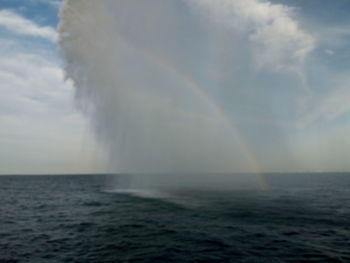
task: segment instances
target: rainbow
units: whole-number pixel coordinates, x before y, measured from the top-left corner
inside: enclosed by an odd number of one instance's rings
[[[119,42],[127,48],[132,50],[132,52],[137,53],[141,55],[149,61],[161,69],[169,73],[174,77],[181,82],[185,84],[186,87],[191,89],[196,94],[209,106],[213,114],[222,120],[226,124],[238,145],[241,151],[252,170],[252,173],[255,174],[261,188],[262,189],[267,189],[267,182],[263,175],[261,167],[254,154],[254,151],[250,148],[248,143],[244,139],[241,135],[233,120],[227,115],[210,95],[203,89],[191,78],[185,74],[181,72],[175,67],[171,64],[160,57],[153,54],[144,49],[137,47],[131,43],[120,34],[117,32],[115,32]]]

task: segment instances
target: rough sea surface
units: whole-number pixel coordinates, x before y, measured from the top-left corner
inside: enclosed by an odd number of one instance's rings
[[[37,263],[64,262],[239,262],[350,262],[350,174],[274,174],[264,176],[268,187],[261,189],[203,190],[199,189],[157,190],[117,190],[106,186],[105,176],[100,175],[60,176],[0,176],[0,263],[29,262]]]

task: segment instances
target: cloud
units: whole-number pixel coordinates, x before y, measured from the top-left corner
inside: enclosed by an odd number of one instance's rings
[[[12,11],[8,10],[0,10],[0,26],[3,27],[9,31],[16,34],[29,36],[40,37],[48,40],[55,43],[57,36],[56,31],[52,27],[46,26],[40,26]]]
[[[293,9],[284,5],[270,3],[258,0],[217,0],[219,1],[203,0],[199,1],[195,0],[190,0],[190,2],[200,8],[213,22],[235,30],[247,35],[254,51],[254,55],[257,67],[267,69],[274,71],[289,70],[298,71],[306,56],[313,50],[315,43],[314,37],[302,30],[295,19],[293,19]]]
[[[0,67],[0,71],[1,89],[2,93],[7,95],[1,97],[1,108],[7,105],[11,108],[15,108],[17,113],[25,114],[29,114],[36,111],[37,113],[41,111],[46,115],[50,110],[51,114],[56,104],[57,110],[61,111],[60,106],[64,109],[69,109],[69,95],[70,83],[63,83],[63,72],[58,66],[51,62],[46,60],[38,55],[22,53],[18,53],[11,56],[1,56]]]
[[[27,53],[16,53],[12,54],[0,54],[0,83],[1,81],[0,91],[2,95],[0,98],[0,104],[1,132],[7,129],[3,121],[7,120],[11,123],[32,122],[33,126],[37,125],[43,127],[58,127],[55,123],[64,122],[68,120],[76,114],[72,104],[72,92],[71,83],[64,82],[62,69],[55,63],[35,54]],[[23,128],[12,132],[24,135],[28,135],[28,131],[32,129],[31,127]],[[32,139],[42,136],[39,132]]]
[[[11,51],[0,51],[0,169],[0,173],[49,173],[87,172],[102,168],[99,154],[94,154],[96,146],[89,136],[84,118],[76,112],[73,103],[73,92],[72,83],[64,80],[63,71],[57,60],[35,53],[31,50],[19,51],[16,43],[12,43],[15,48]],[[4,40],[0,38],[0,45],[4,45]],[[86,146],[82,146],[84,141]]]
[[[349,87],[350,81],[347,81],[347,83],[339,84],[335,89],[328,92],[324,94],[316,94],[309,98],[305,105],[306,105],[307,110],[305,110],[304,115],[299,119],[298,125],[301,129],[309,126],[315,123],[320,121],[327,122],[333,121],[342,116],[350,111],[350,101],[349,103],[350,92]]]
[[[348,45],[349,30],[345,27],[313,26],[315,33],[312,35],[300,28],[298,22],[294,17],[294,8],[279,4],[273,4],[268,1],[254,0],[220,0],[216,1],[204,0],[190,0],[202,13],[205,18],[209,18],[211,22],[234,32],[240,32],[249,43],[257,68],[275,72],[288,71],[296,72],[295,87],[303,86],[305,92],[301,89],[290,95],[284,104],[293,101],[293,106],[290,112],[294,112],[295,116],[291,122],[291,127],[305,129],[321,123],[332,123],[350,111],[350,104],[348,99],[350,95],[349,84],[348,72],[335,73],[329,65],[319,65],[315,63],[317,54],[312,54],[312,59],[305,64],[305,60],[317,46],[322,46],[323,53],[329,56],[336,54],[338,47]],[[311,74],[311,70],[317,73],[317,79]],[[287,118],[284,114],[281,118]],[[256,87],[260,86],[257,82]]]

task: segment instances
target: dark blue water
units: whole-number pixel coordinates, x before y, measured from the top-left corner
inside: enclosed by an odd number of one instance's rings
[[[139,262],[350,262],[350,174],[330,174],[278,175],[266,175],[268,186],[267,190],[253,189],[240,189],[220,191],[208,190],[138,191],[114,191],[106,190],[104,176],[24,176],[0,177],[0,262]]]

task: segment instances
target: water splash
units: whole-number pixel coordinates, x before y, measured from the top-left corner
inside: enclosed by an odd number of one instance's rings
[[[110,163],[112,171],[120,173],[215,173],[250,172],[260,174],[262,169],[259,158],[249,138],[245,138],[234,120],[234,110],[226,109],[220,97],[221,89],[217,71],[225,64],[217,61],[223,51],[216,50],[215,35],[210,33],[214,26],[196,13],[198,9],[194,1],[153,0],[149,1],[112,1],[66,0],[61,7],[59,31],[59,42],[65,62],[66,77],[74,80],[78,105],[90,118],[97,138],[104,143],[110,155]],[[305,46],[309,42],[295,41],[297,49],[303,49],[303,55],[309,51]],[[232,27],[229,32],[238,42],[236,28]],[[278,63],[288,63],[285,55],[281,58],[276,58]],[[293,68],[301,61],[300,55],[297,59],[292,60]],[[243,82],[234,87],[238,92],[242,91]],[[245,96],[239,106],[252,99]],[[287,12],[277,8],[272,14],[280,13]],[[225,7],[225,1],[218,1],[218,6]],[[266,35],[270,28],[263,27]],[[258,36],[263,39],[264,33],[260,32]],[[274,33],[277,30],[273,27],[270,31]],[[283,43],[276,48],[280,51]],[[263,186],[263,179],[260,175],[260,181]],[[255,4],[260,1],[248,1]],[[213,12],[217,15],[219,8]],[[286,23],[294,22],[287,19]],[[305,35],[299,34],[299,39]],[[225,37],[220,42],[225,43]],[[246,30],[251,31],[251,26]]]

